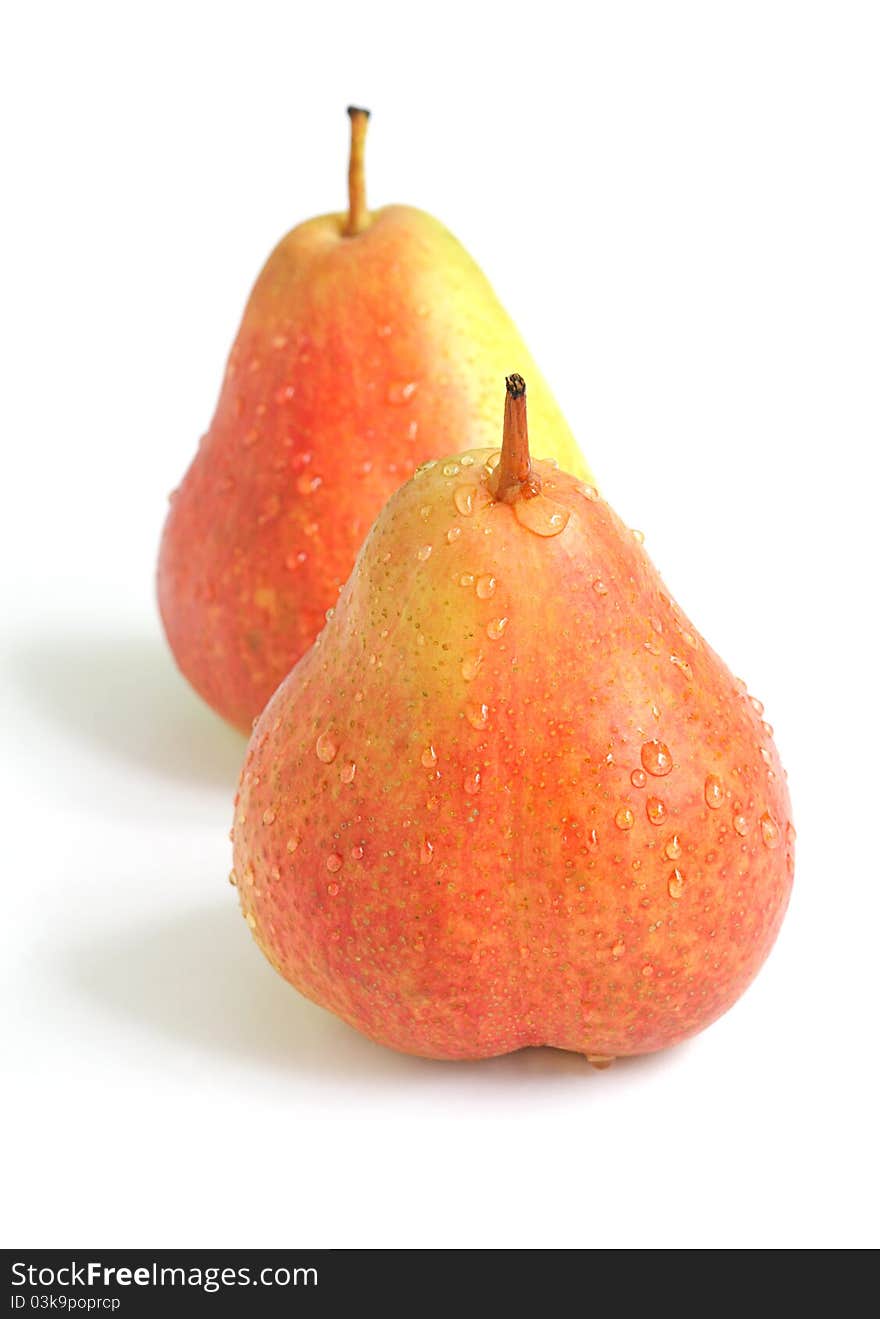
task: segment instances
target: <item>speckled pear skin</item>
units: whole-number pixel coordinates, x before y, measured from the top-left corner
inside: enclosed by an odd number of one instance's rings
[[[497,384],[514,363],[529,371],[531,415],[552,437],[548,451],[564,466],[588,474],[576,443],[515,328],[474,260],[438,221],[413,207],[393,206],[374,212],[362,234],[345,236],[346,215],[329,215],[303,223],[278,244],[257,281],[233,347],[214,419],[171,504],[162,539],[158,575],[159,610],[178,666],[203,698],[228,721],[247,731],[281,680],[313,641],[351,570],[362,540],[387,498],[425,458],[458,446],[495,443],[498,435]]]
[[[792,884],[794,835],[784,772],[759,706],[676,606],[639,541],[592,487],[544,462],[535,463],[563,529],[537,535],[487,492],[489,450],[477,450],[423,468],[389,500],[371,530],[336,609],[316,643],[282,684],[254,728],[236,799],[233,876],[247,923],[270,962],[296,988],[376,1041],[406,1052],[438,1059],[476,1059],[541,1044],[581,1052],[597,1061],[658,1050],[698,1033],[733,1004],[756,975],[777,936]],[[543,452],[541,424],[534,422],[532,450]]]

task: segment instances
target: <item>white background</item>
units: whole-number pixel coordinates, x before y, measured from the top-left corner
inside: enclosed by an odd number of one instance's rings
[[[2,999],[6,1033],[4,1245],[876,1246],[879,766],[877,537],[880,343],[878,9],[854,3],[474,4],[251,4],[19,5],[3,36],[2,446]],[[428,1063],[383,1051],[300,998],[272,973],[250,941],[228,884],[230,799],[243,747],[177,677],[157,626],[152,575],[165,502],[210,418],[225,360],[250,285],[274,242],[297,221],[344,204],[349,101],[373,107],[368,156],[370,202],[414,202],[439,215],[480,260],[526,333],[613,505],[645,534],[656,563],[700,629],[765,702],[789,776],[799,838],[795,897],[779,943],[758,981],[728,1017],[677,1051],[596,1074],[575,1056],[535,1051],[480,1065]]]

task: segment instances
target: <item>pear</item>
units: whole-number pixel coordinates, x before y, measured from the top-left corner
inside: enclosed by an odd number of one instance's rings
[[[793,879],[793,831],[785,776],[761,709],[671,598],[640,542],[589,483],[529,454],[524,381],[508,378],[502,451],[478,448],[423,464],[380,512],[322,634],[274,695],[253,731],[236,799],[233,876],[247,923],[270,962],[296,988],[378,1042],[409,1053],[442,1059],[475,1059],[541,1044],[583,1053],[596,1065],[669,1046],[699,1031],[733,1004],[762,965],[781,925]],[[537,428],[539,451],[554,446],[544,423]]]
[[[157,589],[163,623],[178,665],[197,691],[225,718],[247,731],[280,681],[314,640],[352,567],[363,537],[390,494],[432,453],[497,441],[493,393],[508,361],[524,361],[533,381],[533,414],[553,438],[549,452],[565,465],[587,475],[577,445],[508,316],[473,259],[436,219],[406,205],[367,210],[363,155],[368,112],[352,108],[348,213],[322,216],[299,225],[278,244],[256,282],[229,360],[214,419],[180,487],[173,496],[161,544]]]

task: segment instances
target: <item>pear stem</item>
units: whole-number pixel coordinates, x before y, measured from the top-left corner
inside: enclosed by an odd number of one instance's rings
[[[500,502],[512,503],[521,498],[530,499],[541,492],[541,478],[532,471],[529,449],[526,400],[526,383],[520,375],[514,374],[506,378],[506,393],[501,457],[489,481],[489,488],[495,499]]]
[[[365,142],[370,111],[358,107],[350,106],[347,111],[351,122],[351,133],[348,180],[349,200],[349,212],[347,222],[343,232],[346,237],[354,237],[361,233],[369,224],[369,214],[367,206],[364,162]]]

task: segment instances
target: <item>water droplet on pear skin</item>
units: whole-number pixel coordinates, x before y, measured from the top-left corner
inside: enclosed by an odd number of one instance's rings
[[[468,517],[472,515],[474,510],[474,495],[475,491],[474,487],[468,486],[458,486],[453,494],[453,502],[458,513],[463,516]]]
[[[343,859],[340,854],[335,852],[328,855],[326,859],[326,867],[331,873],[335,873],[339,871],[343,864]]]
[[[651,823],[657,826],[661,825],[665,820],[667,816],[667,808],[662,800],[656,797],[649,797],[646,802],[646,813],[648,818]]]
[[[512,505],[516,519],[523,528],[540,537],[549,538],[560,534],[566,527],[570,519],[570,512],[566,507],[540,494],[530,499],[518,498]]]
[[[263,812],[262,821],[264,825],[272,825],[276,818],[276,813],[272,808],[268,808]]]
[[[455,462],[447,462],[442,469],[444,475],[451,478],[459,474],[460,470],[459,464]]]
[[[430,769],[435,768],[437,761],[437,755],[433,745],[429,745],[421,754],[421,763],[425,768]]]
[[[779,827],[768,811],[761,815],[760,824],[762,841],[767,848],[773,850],[779,847],[781,839]]]
[[[584,1054],[586,1060],[591,1066],[597,1070],[605,1070],[609,1068],[617,1058],[612,1055],[590,1054]]]
[[[706,778],[704,788],[704,795],[706,803],[711,809],[718,809],[723,805],[724,799],[724,792],[720,778],[715,774],[709,774]]]
[[[651,978],[654,974],[654,968],[652,964],[648,963],[641,967],[641,975],[646,978]]]
[[[746,817],[741,814],[736,814],[733,819],[733,827],[735,831],[740,837],[744,837],[748,835],[750,827],[749,823]]]
[[[356,773],[356,762],[350,761],[344,765],[340,771],[340,778],[341,782],[347,785],[353,783]]]
[[[643,770],[638,769],[634,769],[630,775],[630,779],[633,786],[637,788],[643,788],[645,785],[647,780],[646,775]]]
[[[643,744],[641,751],[641,761],[644,768],[649,774],[658,777],[666,776],[673,767],[672,757],[667,745],[658,739],[653,739]]]
[[[422,545],[417,552],[417,559],[421,562],[425,562],[431,556],[433,546],[429,545]]]
[[[460,538],[462,532],[460,527],[450,527],[446,534],[447,541],[451,544]]]
[[[678,835],[673,835],[671,839],[667,842],[665,849],[665,854],[668,859],[673,860],[679,859],[682,853],[682,847]]]
[[[465,681],[472,681],[477,675],[481,666],[483,657],[481,653],[476,652],[464,658],[461,667],[461,674]]]
[[[625,953],[626,949],[625,943],[622,939],[618,939],[611,948],[612,957],[619,958]]]
[[[682,873],[677,867],[669,877],[667,883],[667,890],[670,898],[677,900],[681,898],[684,891],[685,881]]]
[[[495,577],[490,574],[484,574],[477,578],[475,588],[477,596],[481,599],[489,599],[495,592],[497,583]]]
[[[318,758],[322,763],[329,764],[335,759],[338,751],[337,745],[329,731],[321,734],[318,738],[315,744],[315,752]]]
[[[487,626],[486,631],[487,635],[490,640],[496,640],[500,639],[509,621],[506,617],[490,620]]]
[[[619,809],[615,816],[615,823],[619,829],[626,831],[632,828],[634,823],[634,812],[628,807],[624,806]]]
[[[585,484],[577,487],[577,492],[590,502],[595,502],[599,498],[597,490],[593,485]]]
[[[679,669],[688,679],[692,678],[692,670],[690,665],[683,659],[675,654],[670,654],[670,662]]]
[[[593,591],[598,595],[603,596],[608,594],[608,587],[602,580],[597,578],[593,581],[592,586]]]
[[[488,706],[484,703],[479,704],[470,704],[466,707],[465,713],[467,720],[472,727],[477,730],[482,730],[487,727],[489,718],[489,711]]]
[[[463,784],[464,791],[470,795],[475,795],[480,791],[481,783],[481,775],[479,770],[465,777]]]
[[[434,858],[434,844],[425,837],[421,843],[420,852],[420,862],[423,864],[430,864]]]
[[[470,573],[465,573],[460,575],[459,580],[459,584],[463,587],[467,588],[473,585],[475,580],[474,575]]]
[[[418,388],[417,382],[409,381],[398,381],[390,383],[386,395],[387,402],[394,406],[398,406],[408,403]]]

